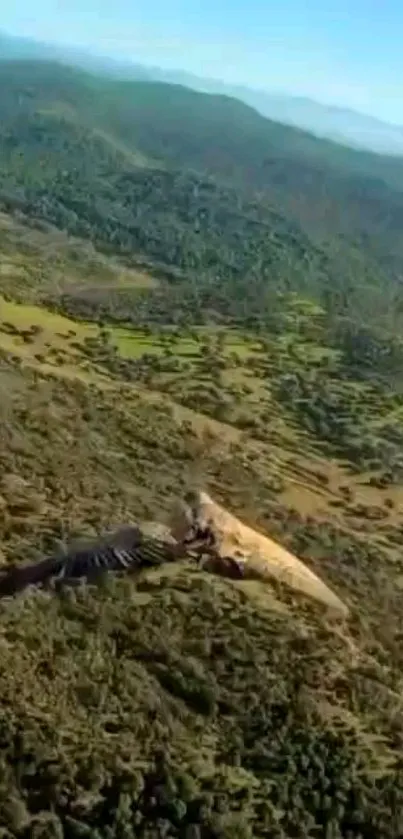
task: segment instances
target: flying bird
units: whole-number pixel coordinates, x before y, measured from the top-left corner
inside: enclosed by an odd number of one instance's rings
[[[343,616],[348,615],[348,608],[329,587],[300,560],[270,538],[252,529],[214,501],[204,492],[190,492],[172,509],[168,528],[152,522],[150,534],[147,527],[125,526],[115,532],[69,549],[66,553],[49,557],[30,565],[21,565],[4,571],[0,576],[0,597],[12,596],[30,586],[40,585],[45,586],[53,582],[56,587],[83,579],[90,582],[106,572],[131,573],[181,559],[194,561],[206,570],[237,580],[251,578],[263,580],[275,579],[325,605]]]

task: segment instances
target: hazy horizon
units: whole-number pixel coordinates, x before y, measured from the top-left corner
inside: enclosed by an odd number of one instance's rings
[[[161,0],[139,0],[133,4],[128,0],[36,0],[35,5],[29,0],[17,3],[0,17],[0,29],[8,34],[90,51],[100,56],[185,72],[235,85],[248,86],[260,91],[306,97],[327,105],[350,109],[396,125],[403,124],[403,65],[403,13],[396,0],[357,0],[353,7],[345,0],[324,4],[316,0],[307,7],[302,0],[291,0],[283,6],[269,9],[264,0],[250,0],[247,6],[240,0],[206,0],[200,8],[186,0],[173,0],[167,13]]]

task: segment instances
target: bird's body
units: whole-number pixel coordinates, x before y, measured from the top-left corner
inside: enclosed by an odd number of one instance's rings
[[[11,596],[31,585],[45,585],[53,580],[57,584],[69,583],[81,579],[90,581],[104,572],[132,572],[180,559],[201,561],[201,568],[238,581],[251,577],[264,580],[274,578],[326,605],[344,616],[348,614],[347,606],[301,561],[268,537],[250,528],[215,502],[205,492],[191,492],[186,495],[184,500],[174,506],[169,527],[155,530],[150,534],[143,528],[127,526],[114,533],[69,550],[66,554],[48,558],[32,565],[19,566],[0,575],[0,597]]]

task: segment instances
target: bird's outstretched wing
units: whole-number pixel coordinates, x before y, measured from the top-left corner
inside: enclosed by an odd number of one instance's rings
[[[143,534],[140,528],[128,525],[116,532],[70,550],[65,554],[48,558],[34,564],[17,567],[4,572],[0,579],[0,597],[10,596],[31,585],[42,585],[51,580],[70,582],[80,578],[91,579],[106,571],[132,571],[154,566],[187,556],[191,551],[203,547],[199,540],[189,539],[180,543],[171,542]]]
[[[59,579],[71,579],[83,577],[90,577],[102,571],[125,571],[159,564],[171,558],[172,547],[160,539],[145,536],[138,527],[125,527],[114,533],[71,551],[64,558],[63,564],[57,574]]]

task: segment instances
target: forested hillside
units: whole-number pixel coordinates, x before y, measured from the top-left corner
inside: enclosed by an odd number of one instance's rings
[[[0,839],[349,839],[401,839],[403,832],[403,456],[403,245],[403,163],[353,152],[267,121],[237,101],[157,84],[112,82],[49,63],[0,62],[0,570],[64,550],[73,541],[129,522],[151,527],[165,519],[173,499],[197,484],[250,525],[293,551],[346,604],[346,617],[338,617],[283,583],[259,579],[231,580],[189,561],[174,562],[125,579],[100,579],[99,584],[32,590],[0,602]]]
[[[1,198],[5,209],[19,208],[31,216],[45,219],[72,233],[91,238],[105,248],[156,264],[174,281],[183,283],[178,298],[186,298],[197,320],[205,318],[207,309],[227,317],[264,316],[273,309],[278,293],[291,288],[314,296],[333,313],[355,318],[356,323],[390,333],[401,325],[401,266],[403,251],[400,227],[403,216],[403,163],[396,159],[355,152],[266,120],[247,106],[229,98],[196,93],[182,87],[144,82],[113,82],[46,62],[1,62],[0,67],[1,110],[0,175]],[[245,314],[244,299],[247,293],[251,304]]]
[[[172,85],[181,85],[192,90],[213,94],[220,94],[235,98],[251,106],[264,116],[277,122],[302,129],[322,138],[327,138],[350,147],[380,153],[401,156],[403,148],[403,131],[402,127],[347,108],[326,104],[304,97],[270,90],[270,80],[265,80],[264,89],[256,89],[241,85],[235,85],[208,77],[203,77],[181,70],[145,65],[101,55],[67,45],[45,43],[10,35],[0,31],[0,60],[38,60],[55,61],[112,79],[157,81]],[[207,64],[205,71],[210,77],[210,69]]]

